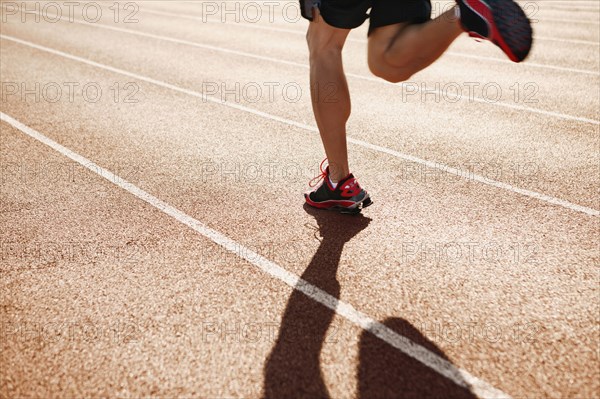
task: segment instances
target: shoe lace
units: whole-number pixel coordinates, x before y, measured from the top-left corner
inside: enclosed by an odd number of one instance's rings
[[[327,158],[325,158],[321,163],[319,167],[321,173],[309,181],[309,185],[311,188],[314,187],[327,177],[327,166],[323,167],[327,162]]]

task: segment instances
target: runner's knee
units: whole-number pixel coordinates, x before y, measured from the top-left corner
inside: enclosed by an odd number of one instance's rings
[[[340,56],[343,48],[344,40],[332,32],[329,32],[325,30],[314,29],[314,30],[309,29],[307,36],[307,41],[311,60],[322,58],[328,58],[334,56]]]
[[[319,11],[315,8],[315,15],[314,19],[310,24],[307,33],[306,38],[309,50],[309,54],[312,60],[324,57],[340,56],[347,36],[350,31],[336,28],[327,24],[320,15]]]

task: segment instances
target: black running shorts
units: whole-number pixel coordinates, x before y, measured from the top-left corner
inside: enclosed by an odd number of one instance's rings
[[[431,16],[431,5],[430,0],[300,0],[301,13],[304,18],[312,20],[313,8],[318,8],[325,22],[334,27],[345,29],[353,29],[361,25],[368,17],[370,21],[369,34],[375,28],[398,23],[422,23],[428,21]]]

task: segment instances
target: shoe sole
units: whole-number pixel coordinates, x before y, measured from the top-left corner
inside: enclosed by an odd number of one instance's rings
[[[490,29],[490,33],[489,37],[483,37],[476,35],[484,39],[489,40],[501,48],[504,53],[514,62],[521,62],[527,57],[531,49],[533,41],[533,34],[531,24],[521,7],[517,3],[512,0],[462,0],[466,5],[479,15],[487,22]]]
[[[337,211],[343,214],[359,214],[362,210],[363,209],[369,206],[373,203],[369,196],[367,195],[364,200],[358,203],[354,206],[350,208],[343,208],[337,209]]]
[[[305,194],[305,199],[307,204],[315,208],[325,210],[335,211],[344,214],[357,214],[361,212],[365,208],[369,206],[373,203],[368,193],[363,200],[352,205],[347,207],[343,206],[336,205],[328,206],[327,204],[315,202],[311,201]]]

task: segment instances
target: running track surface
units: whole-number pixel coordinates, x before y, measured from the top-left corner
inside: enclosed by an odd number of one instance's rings
[[[366,25],[351,33],[344,55],[354,107],[349,127],[351,168],[376,202],[358,218],[305,210],[302,196],[323,155],[311,112],[305,40],[306,21],[296,19],[296,2],[228,2],[230,13],[225,15],[222,2],[197,2],[77,3],[73,6],[3,2],[0,37],[2,197],[0,397],[319,397],[346,398],[433,397],[596,398],[600,397],[599,302],[599,5],[592,1],[523,1],[535,23],[536,46],[523,65],[510,64],[494,46],[461,37],[439,61],[401,86],[374,79],[366,66]],[[18,9],[22,6],[34,11],[23,16]],[[437,11],[449,3],[433,3]]]

